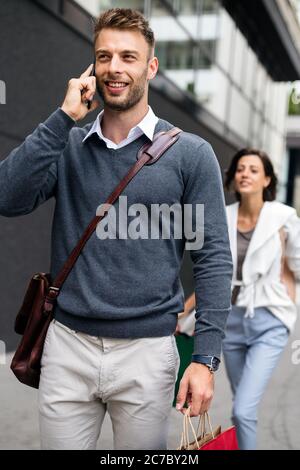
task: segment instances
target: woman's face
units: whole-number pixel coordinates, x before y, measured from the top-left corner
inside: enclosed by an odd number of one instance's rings
[[[247,155],[242,157],[238,161],[234,179],[234,183],[235,189],[241,196],[245,195],[260,194],[262,195],[264,189],[269,185],[272,178],[265,176],[264,166],[259,156],[253,155]]]

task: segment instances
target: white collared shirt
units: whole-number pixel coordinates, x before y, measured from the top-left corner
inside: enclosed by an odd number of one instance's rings
[[[104,109],[99,113],[90,130],[83,140],[83,143],[92,133],[97,133],[98,137],[103,140],[108,148],[114,149],[118,149],[123,147],[132,142],[144,134],[152,141],[153,139],[155,127],[158,121],[158,117],[154,113],[151,107],[148,105],[148,112],[144,118],[134,127],[130,130],[126,138],[117,144],[104,136],[102,132],[101,125]]]

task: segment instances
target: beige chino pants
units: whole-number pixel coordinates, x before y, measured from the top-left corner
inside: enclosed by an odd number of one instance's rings
[[[108,412],[112,422],[114,441],[114,449],[166,449],[169,420],[172,404],[175,384],[179,368],[179,356],[174,335],[154,338],[122,339],[97,337],[74,331],[53,319],[47,332],[42,359],[41,377],[39,391],[39,415],[41,442],[41,449],[95,449],[106,411]]]

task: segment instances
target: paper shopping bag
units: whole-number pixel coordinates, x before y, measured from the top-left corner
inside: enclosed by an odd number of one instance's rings
[[[208,413],[205,413],[199,417],[199,421],[197,431],[195,431],[190,415],[190,406],[184,414],[183,423],[183,428],[180,446],[179,446],[177,450],[238,450],[238,446],[235,427],[233,426],[222,432],[220,424],[213,430]],[[194,441],[190,442],[188,429],[192,430]],[[206,430],[206,420],[209,426],[209,431]]]

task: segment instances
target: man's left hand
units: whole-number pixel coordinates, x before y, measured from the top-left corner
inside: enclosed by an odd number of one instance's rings
[[[192,362],[185,371],[185,372],[180,383],[179,391],[177,395],[177,402],[176,409],[184,414],[188,408],[184,408],[185,403],[187,403],[188,407],[191,406],[190,417],[197,416],[207,411],[208,411],[213,397],[214,389],[214,373],[212,373],[206,365],[198,363]]]

